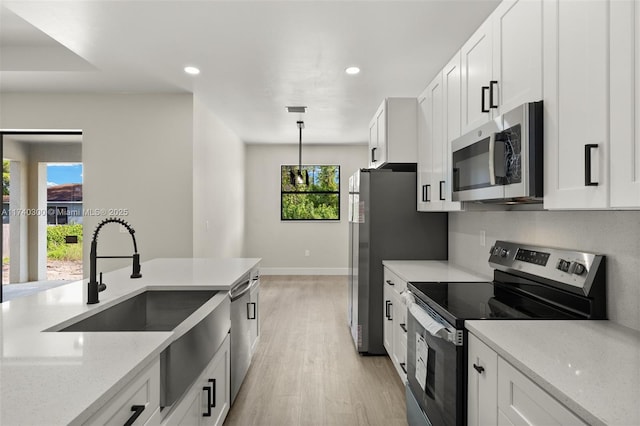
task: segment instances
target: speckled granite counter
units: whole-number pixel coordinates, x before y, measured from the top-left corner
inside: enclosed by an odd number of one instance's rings
[[[383,265],[387,267],[402,279],[408,282],[482,282],[492,281],[492,278],[479,275],[454,265],[446,261],[394,260],[384,260]]]
[[[86,306],[86,281],[79,281],[0,304],[0,425],[58,425],[82,422],[87,419],[122,388],[166,347],[214,309],[227,296],[226,291],[259,263],[260,258],[246,259],[155,259],[142,264],[142,279],[129,279],[130,267],[104,274],[107,289],[99,294],[100,303]],[[221,291],[172,332],[71,332],[59,333],[42,331],[73,318],[88,316],[136,293],[155,288],[168,289],[208,289]]]
[[[483,341],[505,359],[590,425],[640,425],[640,332],[620,326],[609,321],[545,321],[541,320],[521,321],[487,321],[465,321],[466,328]]]

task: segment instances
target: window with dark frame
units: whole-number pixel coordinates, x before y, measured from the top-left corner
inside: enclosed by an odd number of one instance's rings
[[[302,174],[305,178],[300,184],[295,178],[298,174],[299,165],[281,165],[281,220],[286,221],[340,221],[340,165],[302,165]]]

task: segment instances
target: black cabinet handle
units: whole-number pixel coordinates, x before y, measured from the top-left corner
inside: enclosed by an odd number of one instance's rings
[[[390,300],[386,300],[385,303],[385,316],[388,320],[390,316],[389,310]]]
[[[207,405],[206,403],[207,411],[201,415],[204,417],[211,417],[212,413],[211,398],[212,389],[208,386],[204,386],[202,390],[207,392]]]
[[[390,280],[386,280],[386,283],[392,286],[396,285]]]
[[[399,364],[402,369],[403,370],[405,374],[407,374],[406,365],[406,363],[401,363]]]
[[[399,325],[406,334],[407,331],[406,324],[402,323],[399,324]]]
[[[439,184],[439,200],[443,201],[446,199],[443,196],[443,186],[445,182],[446,181],[440,181]]]
[[[256,319],[256,303],[252,302],[248,302],[250,303],[247,303],[247,319],[252,320]],[[253,307],[252,314],[250,314],[250,307]]]
[[[145,409],[145,405],[133,405],[130,410],[134,412],[124,425],[125,426],[131,426],[135,421],[142,413]]]
[[[485,370],[485,368],[481,366],[477,365],[474,362],[473,367],[478,373],[482,374]]]
[[[388,316],[387,318],[389,321],[393,320],[392,316],[391,309],[393,305],[394,304],[390,301],[389,301],[387,306],[388,308]]]
[[[491,82],[490,80],[490,85],[489,94],[490,92],[489,101],[489,107],[492,108],[498,108],[498,104],[494,104],[494,86],[497,86],[498,82],[499,81],[492,80]]]
[[[591,176],[591,157],[592,149],[598,148],[598,144],[586,144],[585,147],[585,186],[598,186],[598,182],[593,182]]]
[[[371,162],[374,163],[376,162],[375,151],[378,149],[376,148],[372,148],[371,151]]]
[[[490,110],[485,108],[485,104],[486,102],[485,98],[486,92],[491,88],[488,86],[482,86],[481,91],[481,112],[485,113],[489,113],[491,111]]]
[[[212,401],[209,402],[209,404],[211,408],[215,408],[216,406],[216,379],[209,379],[208,382],[209,382],[213,385],[211,385],[212,391]]]
[[[422,186],[422,201],[425,202],[430,202],[429,195],[428,195],[430,187],[430,185],[428,184]]]

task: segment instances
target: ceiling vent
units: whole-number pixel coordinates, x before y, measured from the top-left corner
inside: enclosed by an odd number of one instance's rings
[[[306,113],[307,106],[287,106],[286,108],[289,113]]]

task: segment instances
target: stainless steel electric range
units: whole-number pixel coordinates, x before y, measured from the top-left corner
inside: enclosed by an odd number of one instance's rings
[[[408,287],[414,301],[408,305],[407,376],[407,418],[410,425],[466,425],[467,333],[464,327],[465,320],[536,319],[606,319],[606,272],[605,257],[597,254],[507,242],[498,240],[490,252],[489,263],[494,269],[494,281],[485,283],[453,282],[409,282]]]

